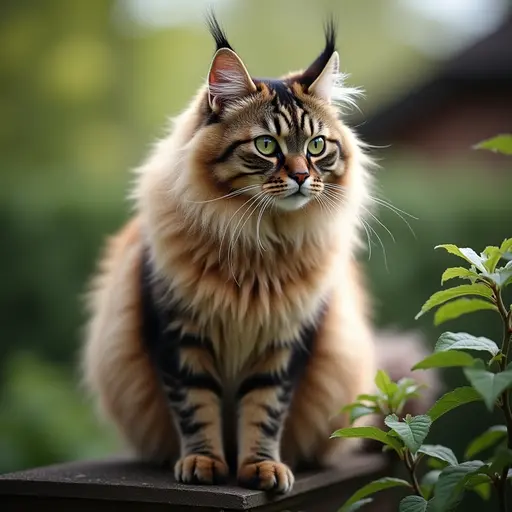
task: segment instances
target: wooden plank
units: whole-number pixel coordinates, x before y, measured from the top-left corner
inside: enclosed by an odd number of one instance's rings
[[[118,510],[114,503],[125,505],[127,511],[143,503],[155,505],[143,509],[157,512],[163,508],[157,505],[173,505],[172,510],[262,510],[293,510],[296,505],[300,510],[307,512],[306,503],[312,501],[313,506],[332,497],[336,503],[331,510],[336,511],[347,497],[370,478],[378,477],[388,467],[388,459],[379,454],[366,454],[358,456],[347,457],[345,465],[339,468],[317,472],[298,474],[293,491],[284,497],[276,497],[263,492],[240,488],[233,483],[225,486],[194,486],[175,483],[170,469],[158,468],[125,458],[67,463],[23,471],[0,476],[0,500],[3,510],[20,510],[27,511],[40,510],[43,504],[48,504],[54,510],[86,509],[98,512],[105,510]],[[316,507],[310,510],[328,510]]]

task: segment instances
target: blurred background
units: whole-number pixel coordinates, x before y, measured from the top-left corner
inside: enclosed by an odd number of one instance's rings
[[[132,177],[131,170],[142,161],[154,139],[163,136],[168,119],[182,110],[205,79],[214,47],[204,23],[205,9],[213,5],[234,46],[254,76],[275,76],[307,66],[323,47],[322,23],[330,12],[337,16],[342,71],[350,74],[347,85],[364,87],[365,96],[345,120],[372,145],[382,167],[377,173],[378,187],[375,194],[416,218],[405,216],[411,228],[388,208],[377,209],[380,221],[393,233],[394,241],[380,224],[372,220],[371,258],[365,259],[375,300],[375,320],[378,326],[422,331],[432,345],[443,330],[462,330],[499,339],[500,327],[498,316],[485,311],[435,329],[429,314],[415,322],[413,318],[429,295],[439,288],[442,269],[459,264],[454,257],[433,249],[436,244],[453,243],[479,251],[512,235],[512,159],[471,148],[481,140],[512,129],[512,13],[508,0],[315,0],[44,0],[2,0],[0,7],[0,262],[2,273],[0,296],[0,473],[72,459],[105,456],[119,449],[114,434],[95,420],[92,408],[80,391],[77,364],[83,326],[82,295],[103,241],[129,217],[131,205],[125,198]],[[469,439],[501,418],[490,418],[478,403],[446,416],[436,424],[429,441],[450,444],[460,457]],[[446,385],[462,385],[461,371],[443,373]]]

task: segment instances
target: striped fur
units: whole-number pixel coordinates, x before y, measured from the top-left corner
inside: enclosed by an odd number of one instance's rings
[[[356,259],[360,243],[360,219],[367,200],[372,162],[354,133],[339,119],[333,75],[320,86],[318,81],[333,73],[334,30],[328,29],[325,52],[306,70],[275,80],[252,79],[214,20],[212,29],[218,45],[209,80],[178,118],[168,136],[159,142],[138,171],[132,194],[136,209],[133,219],[110,240],[90,292],[88,333],[85,341],[83,363],[85,381],[107,418],[116,424],[126,441],[140,456],[152,460],[173,461],[178,481],[212,483],[223,481],[232,465],[242,485],[287,493],[293,486],[293,468],[304,462],[324,464],[357,445],[354,441],[328,440],[333,429],[346,425],[347,417],[336,412],[360,393],[372,393],[376,359],[364,283]],[[260,136],[273,137],[277,144],[276,152],[268,156],[258,151],[254,139]],[[320,135],[326,144],[320,154],[310,155],[308,143]],[[245,87],[218,85],[236,74]],[[144,329],[151,317],[158,328]]]

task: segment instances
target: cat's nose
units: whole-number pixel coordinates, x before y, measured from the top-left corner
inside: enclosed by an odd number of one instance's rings
[[[309,176],[308,164],[306,159],[301,155],[288,156],[285,164],[285,168],[289,177],[292,179],[300,186],[304,183]]]
[[[299,186],[301,186],[306,180],[309,176],[309,172],[306,170],[302,171],[300,171],[293,173],[288,174],[289,177],[295,181],[296,181]]]

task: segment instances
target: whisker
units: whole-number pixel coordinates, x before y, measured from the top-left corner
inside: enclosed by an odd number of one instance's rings
[[[411,214],[397,207],[390,202],[381,198],[373,196],[369,194],[368,196],[370,200],[374,202],[383,207],[387,208],[395,214],[406,224],[408,228],[411,232],[414,237],[417,238],[416,234],[408,221],[404,217],[404,215],[409,217],[415,220],[419,220],[418,218]],[[335,184],[326,184],[330,189],[338,190],[341,194],[345,192],[345,187]]]
[[[220,197],[208,200],[200,201],[195,201],[187,200],[186,202],[192,203],[195,204],[202,204],[209,203],[225,199],[232,197],[235,197],[239,195],[242,195],[243,193],[251,190],[260,188],[260,185],[248,185],[250,186],[243,187],[240,189],[238,189]]]
[[[233,232],[228,251],[228,260],[232,262],[232,258],[231,257],[234,251],[236,245],[242,233],[245,226],[250,219],[252,215],[258,207],[266,198],[261,196],[265,194],[263,193],[258,195],[254,197],[257,198],[250,207],[242,216],[238,222]],[[238,227],[246,215],[248,216],[239,229]],[[236,279],[233,272],[233,275],[236,283],[240,286]]]
[[[383,253],[384,262],[386,270],[389,272],[389,270],[387,260],[387,256],[384,244],[383,244],[382,240],[374,228],[368,223],[366,223],[369,230],[375,235],[379,242],[382,249]]]
[[[408,228],[411,232],[414,237],[417,238],[415,233],[409,222],[405,218],[402,214],[406,215],[414,219],[414,220],[418,220],[418,218],[401,210],[393,205],[377,198],[370,196],[370,199],[380,205],[387,208],[394,213],[406,224]]]
[[[260,238],[260,225],[263,214],[265,210],[273,201],[273,196],[268,196],[270,197],[267,197],[262,206],[257,220],[256,234],[258,246],[261,254],[261,252],[266,250],[262,244]]]
[[[369,195],[370,199],[371,199],[378,203],[391,209],[399,212],[415,220],[419,220],[418,218],[411,214],[397,207],[390,202],[381,198]]]
[[[394,243],[395,242],[396,243],[395,237],[393,235],[389,229],[384,224],[384,223],[379,220],[370,210],[363,206],[361,207],[380,225],[387,231]]]
[[[231,223],[238,212],[245,206],[249,207],[250,204],[259,196],[265,193],[261,192],[253,196],[243,203],[232,215],[227,223],[223,233],[219,247],[219,264],[221,263],[222,255],[222,248],[225,237],[229,229]],[[230,255],[228,246],[228,266],[230,266],[229,256]]]
[[[366,223],[363,218],[358,217],[358,219],[361,223],[361,224],[364,229],[367,236],[368,246],[368,250],[369,254],[368,258],[369,262],[371,260],[372,250],[372,244],[370,234],[366,225]]]

